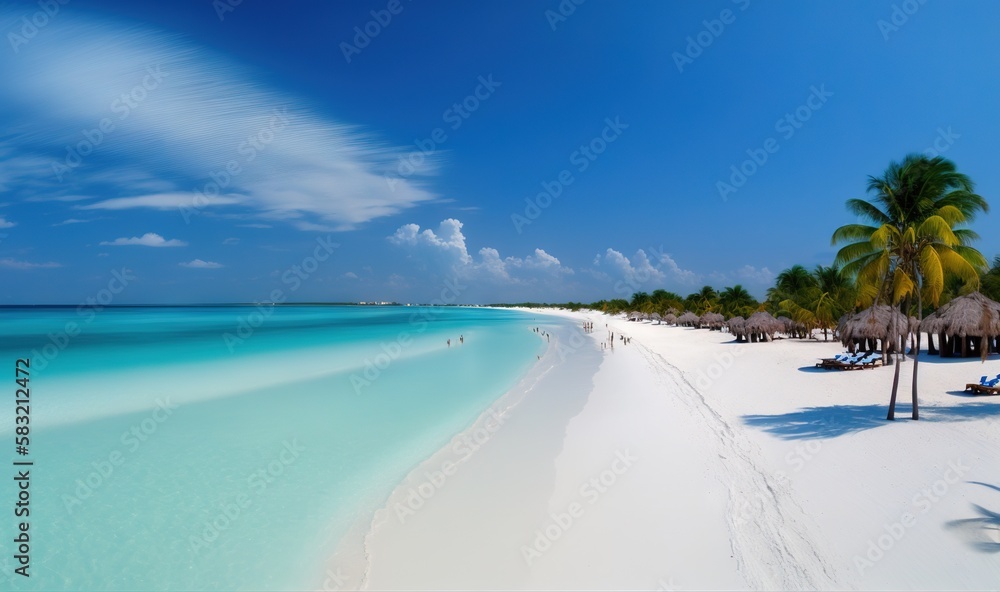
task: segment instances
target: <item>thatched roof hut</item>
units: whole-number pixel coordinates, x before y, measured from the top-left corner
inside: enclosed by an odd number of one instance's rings
[[[880,350],[884,353],[894,351],[896,346],[901,344],[904,337],[909,334],[909,319],[902,314],[897,307],[886,305],[876,305],[843,319],[838,326],[838,333],[843,344],[851,351],[861,349],[870,351]]]
[[[632,311],[628,313],[628,321],[638,321],[642,319],[642,313],[641,313],[637,311]]]
[[[783,324],[766,311],[759,311],[754,313],[746,320],[745,329],[750,342],[765,341],[769,341],[773,340],[776,333],[783,330]]]
[[[677,320],[677,318],[676,314],[667,312],[669,313],[663,317],[663,321],[668,324],[676,324]]]
[[[713,312],[707,312],[700,317],[700,324],[702,327],[706,327],[713,330],[717,330],[721,328],[725,322],[725,317],[721,314]]]
[[[700,320],[699,316],[692,312],[688,311],[683,314],[677,318],[677,324],[683,326],[698,326]]]
[[[931,335],[938,334],[941,346],[939,354],[946,358],[954,355],[971,356],[982,355],[991,351],[996,351],[996,339],[1000,332],[1000,304],[976,291],[967,295],[958,297],[949,302],[930,315],[920,323],[919,330]],[[929,346],[931,353],[936,353],[932,337]],[[986,351],[983,351],[984,338]]]
[[[738,342],[744,341],[746,337],[746,320],[741,316],[737,316],[732,318],[728,321],[727,325],[731,334],[735,336]]]
[[[653,312],[650,316],[649,319],[657,321],[657,324],[661,324],[660,323],[662,319],[661,315],[657,312]]]

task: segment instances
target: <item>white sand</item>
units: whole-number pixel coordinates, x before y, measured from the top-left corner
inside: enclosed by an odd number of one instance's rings
[[[738,345],[725,333],[627,322],[596,314],[557,313],[595,322],[595,331],[582,342],[580,330],[551,330],[558,343],[524,382],[495,407],[505,412],[485,423],[493,429],[473,455],[445,449],[410,476],[379,515],[353,565],[367,566],[365,575],[348,570],[345,588],[392,589],[750,589],[913,588],[996,589],[1000,578],[1000,397],[973,398],[954,393],[982,375],[1000,372],[999,361],[948,360],[921,355],[921,422],[909,421],[911,361],[903,364],[897,422],[884,421],[893,368],[846,372],[813,370],[815,359],[842,351],[839,344],[794,340]],[[600,350],[609,328],[634,338],[630,345]],[[436,486],[432,479],[447,459],[461,462]],[[406,496],[421,484],[434,494],[426,500]]]

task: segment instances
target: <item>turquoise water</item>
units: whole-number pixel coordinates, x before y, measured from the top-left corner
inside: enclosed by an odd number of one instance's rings
[[[95,313],[73,309],[0,309],[0,364],[6,365],[9,384],[0,388],[14,394],[14,359],[31,356],[31,550],[30,579],[8,574],[15,566],[10,536],[0,541],[1,589],[75,589],[170,590],[301,589],[317,580],[338,540],[355,520],[377,508],[408,472],[472,422],[527,371],[545,346],[531,330],[532,317],[512,311],[464,308],[371,307],[302,307],[112,308]],[[0,410],[0,440],[13,458],[13,395]],[[0,490],[0,505],[14,505],[13,468],[8,464]],[[14,517],[5,509],[4,534],[13,533]]]

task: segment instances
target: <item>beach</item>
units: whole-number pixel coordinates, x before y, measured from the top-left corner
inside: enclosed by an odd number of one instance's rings
[[[792,339],[738,345],[729,333],[623,320],[596,313],[532,310],[543,326],[545,313],[574,321],[568,329],[552,321],[554,342],[493,418],[470,428],[490,435],[445,478],[434,480],[453,448],[443,450],[414,470],[377,514],[359,555],[331,566],[354,565],[344,589],[793,589],[992,588],[999,581],[1000,441],[1000,400],[961,394],[965,384],[1000,371],[996,359],[943,359],[922,353],[920,371],[921,421],[909,420],[911,361],[903,363],[896,422],[885,421],[893,367],[844,372],[815,369],[817,360],[844,351],[838,342]],[[616,336],[613,350],[601,348],[612,330]],[[414,503],[421,485],[433,494]],[[585,321],[593,322],[593,333],[580,330]]]

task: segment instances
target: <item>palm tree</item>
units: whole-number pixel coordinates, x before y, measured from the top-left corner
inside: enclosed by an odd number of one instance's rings
[[[638,292],[633,294],[630,304],[632,310],[639,311],[649,301],[650,297],[648,293],[644,292]]]
[[[994,300],[1000,300],[1000,256],[995,256],[991,266],[981,277],[981,292],[988,297]]]
[[[798,281],[799,288],[777,304],[780,309],[788,312],[793,320],[804,325],[810,329],[823,329],[825,341],[829,336],[829,330],[836,326],[838,319],[855,307],[855,291],[849,278],[836,266],[825,267],[819,264],[810,275],[811,281]],[[781,289],[781,274],[777,284],[772,290],[784,294],[785,290]]]
[[[730,316],[748,316],[758,308],[759,304],[754,297],[740,285],[736,285],[732,287],[726,287],[719,295],[718,301],[722,312]]]
[[[698,314],[703,314],[706,312],[712,311],[716,308],[718,299],[718,294],[715,289],[709,286],[703,286],[697,293],[693,295],[698,310]]]
[[[779,273],[775,280],[775,285],[768,289],[766,295],[767,308],[777,316],[782,314],[795,315],[795,311],[789,309],[782,304],[798,295],[801,295],[805,290],[816,287],[815,280],[808,270],[801,265],[794,265]]]
[[[657,313],[666,314],[669,308],[674,308],[680,311],[684,306],[683,299],[677,294],[662,289],[658,289],[653,291],[650,297],[656,304]]]
[[[836,229],[831,243],[848,243],[837,253],[836,264],[844,266],[843,272],[854,277],[862,303],[887,301],[907,312],[911,298],[916,297],[919,315],[924,297],[935,304],[939,301],[947,274],[958,276],[967,283],[978,283],[978,270],[986,268],[986,259],[968,244],[979,237],[972,230],[955,227],[972,221],[979,212],[988,210],[987,201],[974,192],[974,184],[967,176],[958,172],[954,163],[941,157],[929,158],[923,155],[909,155],[900,163],[892,162],[881,177],[869,177],[867,188],[872,200],[850,199],[846,204],[849,210],[869,223],[849,224]],[[918,340],[914,353],[914,368],[912,384],[913,419],[919,419],[917,385]],[[893,420],[899,376],[899,366],[897,362],[887,419]]]

